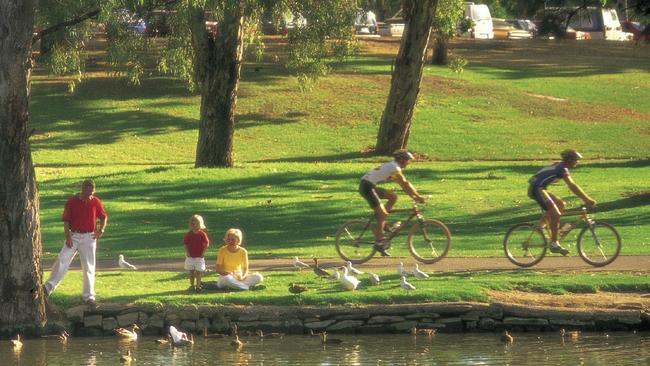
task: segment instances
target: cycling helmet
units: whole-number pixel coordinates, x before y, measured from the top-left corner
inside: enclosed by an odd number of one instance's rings
[[[404,149],[401,149],[394,152],[393,155],[395,159],[404,159],[409,160],[414,159],[414,155],[408,151]]]
[[[567,149],[561,152],[561,156],[562,160],[566,161],[569,160],[579,160],[583,157],[579,152],[574,149]]]

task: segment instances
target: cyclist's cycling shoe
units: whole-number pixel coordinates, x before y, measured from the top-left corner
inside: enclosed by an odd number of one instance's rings
[[[385,242],[374,243],[374,249],[381,253],[382,256],[387,257],[385,256],[390,256],[390,254],[387,250],[389,246],[389,244]]]
[[[550,247],[550,251],[553,253],[559,253],[565,256],[569,253],[569,250],[565,249],[559,245],[556,246],[552,245]]]

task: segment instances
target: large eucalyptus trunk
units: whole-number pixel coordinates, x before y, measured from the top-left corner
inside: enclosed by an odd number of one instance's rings
[[[31,57],[31,46],[36,0],[1,0],[0,5],[0,335],[10,335],[19,330],[26,333],[32,333],[42,327],[46,321],[44,298],[42,289],[41,248],[39,213],[39,201],[30,149],[28,128],[29,116]]]
[[[388,154],[398,149],[406,147],[408,140],[413,112],[419,92],[426,55],[426,51],[430,36],[438,0],[403,0],[403,10],[405,21],[405,29],[402,37],[400,49],[396,59],[391,81],[391,85],[387,101],[382,117],[376,145],[376,152],[382,154]]]
[[[206,32],[203,7],[191,8],[189,19],[192,35],[192,44],[195,55],[195,75],[201,94],[200,122],[195,167],[233,167],[233,142],[235,126],[235,112],[240,75],[243,49],[243,14],[244,0],[228,0],[224,6],[224,20],[219,25],[217,34]]]

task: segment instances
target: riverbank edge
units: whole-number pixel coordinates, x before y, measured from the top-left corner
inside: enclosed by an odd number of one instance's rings
[[[170,324],[184,331],[199,334],[209,333],[229,334],[235,323],[241,334],[252,334],[258,330],[291,334],[306,334],[314,332],[371,334],[384,333],[407,333],[414,329],[435,329],[439,332],[496,332],[506,330],[517,332],[533,332],[556,331],[561,328],[588,331],[617,331],[650,330],[650,311],[634,304],[625,309],[596,309],[535,306],[501,303],[450,302],[442,303],[332,306],[204,305],[192,305],[180,307],[157,305],[142,305],[103,303],[96,308],[82,305],[54,312],[46,328],[46,332],[55,333],[66,330],[75,336],[108,336],[116,334],[113,329],[138,324],[143,335],[165,335]]]

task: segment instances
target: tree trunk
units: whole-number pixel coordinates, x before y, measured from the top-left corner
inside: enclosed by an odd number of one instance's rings
[[[436,34],[433,54],[432,63],[436,65],[448,65],[448,38],[440,34]]]
[[[195,55],[195,76],[201,92],[200,122],[195,167],[233,167],[233,142],[235,126],[235,113],[243,50],[243,0],[229,0],[224,6],[224,21],[219,24],[219,30],[216,34],[208,33],[205,27],[204,18],[204,9],[200,7],[192,8],[190,12],[190,24],[192,35],[192,44]]]
[[[19,330],[28,333],[32,333],[42,327],[46,321],[44,298],[42,289],[41,246],[39,213],[39,200],[29,142],[28,124],[29,116],[32,29],[37,0],[15,0],[0,2],[0,221],[0,335],[10,335]]]
[[[426,56],[426,52],[438,0],[403,0],[403,11],[405,18],[405,28],[391,81],[391,85],[386,105],[382,117],[376,145],[376,152],[382,154],[389,154],[398,149],[406,147],[408,140],[412,116],[419,92]]]

